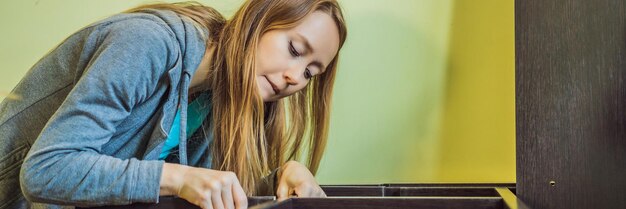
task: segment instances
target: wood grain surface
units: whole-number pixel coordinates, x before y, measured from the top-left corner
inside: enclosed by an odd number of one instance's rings
[[[517,196],[533,208],[555,209],[602,208],[626,208],[626,16],[626,0],[515,0],[516,27],[516,124],[517,180]]]
[[[248,197],[250,209],[283,209],[316,208],[324,209],[341,208],[385,209],[390,208],[420,208],[445,209],[449,208],[462,209],[530,209],[510,191],[514,189],[514,184],[444,184],[390,184],[368,185],[322,185],[322,189],[326,192],[329,198],[291,198],[281,202],[275,201],[275,196],[266,196]],[[97,209],[199,209],[181,198],[171,197],[161,197],[158,204],[137,203],[130,205],[97,207]]]

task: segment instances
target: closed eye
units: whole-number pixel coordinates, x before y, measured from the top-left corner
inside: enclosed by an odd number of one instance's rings
[[[302,55],[297,51],[293,45],[292,41],[289,41],[289,50],[293,57],[298,57]],[[307,67],[304,72],[304,77],[307,79],[311,79],[313,76],[311,72]]]
[[[292,56],[297,57],[299,57],[301,54],[297,51],[293,45],[292,41],[289,41],[289,50],[292,55]]]

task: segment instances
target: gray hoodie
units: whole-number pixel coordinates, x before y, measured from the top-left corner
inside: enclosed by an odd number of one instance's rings
[[[178,107],[181,111],[179,163],[201,167],[210,168],[209,138],[196,137],[196,141],[186,142],[186,108],[187,100],[188,85],[205,51],[205,39],[190,20],[183,19],[171,11],[148,10],[143,13],[119,14],[93,24],[73,34],[35,64],[11,93],[21,95],[21,100],[5,99],[0,105],[0,208],[60,208],[64,205],[83,206],[117,205],[138,202],[158,203],[161,170],[164,162],[157,159],[167,137]]]

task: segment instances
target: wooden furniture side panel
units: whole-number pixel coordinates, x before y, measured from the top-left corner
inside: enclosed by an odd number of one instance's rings
[[[626,0],[515,0],[516,50],[516,137],[517,167],[517,196],[532,208],[559,209],[592,208],[626,208],[626,28]]]

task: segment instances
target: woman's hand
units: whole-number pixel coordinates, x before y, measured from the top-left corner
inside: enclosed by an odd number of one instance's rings
[[[163,173],[161,179],[161,188],[160,195],[175,195],[186,200],[191,203],[196,205],[204,209],[234,209],[247,208],[247,197],[235,174],[231,172],[220,171],[208,169],[191,167],[177,164],[165,163],[163,167]]]
[[[289,161],[279,170],[278,175],[278,185],[276,194],[279,201],[284,200],[295,194],[298,197],[326,197],[326,195],[316,181],[314,177],[308,169],[303,165],[296,161]]]

